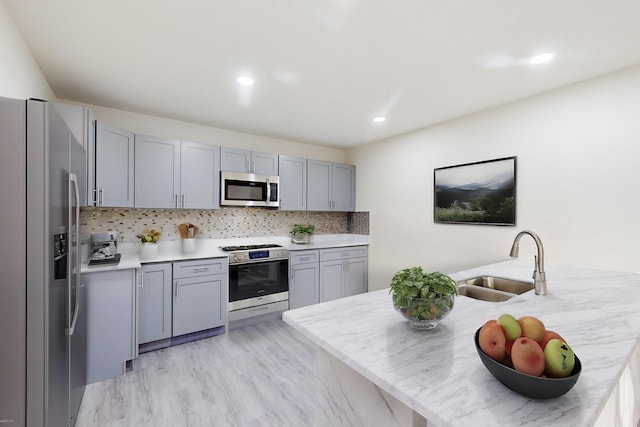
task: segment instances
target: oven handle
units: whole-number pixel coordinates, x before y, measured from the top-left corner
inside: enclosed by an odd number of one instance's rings
[[[278,257],[276,258],[261,258],[254,260],[246,260],[238,262],[229,262],[230,267],[231,266],[237,266],[250,264],[261,263],[266,263],[274,261],[284,261],[290,259],[287,257]]]

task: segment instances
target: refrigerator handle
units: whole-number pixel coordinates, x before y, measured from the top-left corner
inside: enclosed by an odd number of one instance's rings
[[[77,177],[74,173],[69,173],[69,179],[70,183],[73,183],[74,197],[74,208],[75,230],[76,242],[75,249],[76,265],[76,281],[75,304],[74,311],[70,327],[65,331],[68,336],[72,336],[74,333],[77,320],[79,316],[81,300],[81,286],[80,249],[79,247],[80,243],[80,226],[79,222],[80,218],[80,202]]]

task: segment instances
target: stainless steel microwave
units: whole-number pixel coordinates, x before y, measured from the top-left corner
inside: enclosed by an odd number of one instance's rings
[[[272,176],[255,174],[221,171],[221,206],[237,206],[270,207],[275,208],[279,207],[279,176]]]

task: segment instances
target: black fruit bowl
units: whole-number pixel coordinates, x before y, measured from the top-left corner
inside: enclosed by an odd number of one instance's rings
[[[574,386],[577,381],[581,371],[581,363],[578,357],[575,355],[575,366],[570,376],[562,378],[549,378],[537,377],[519,372],[491,358],[484,353],[478,343],[480,328],[476,331],[474,340],[476,349],[479,356],[484,365],[492,375],[508,388],[520,394],[531,398],[540,399],[548,399],[558,397],[566,393]]]

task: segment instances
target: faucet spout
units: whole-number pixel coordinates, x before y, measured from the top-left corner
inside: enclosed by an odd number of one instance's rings
[[[531,236],[535,241],[537,248],[537,256],[535,256],[535,267],[533,276],[535,287],[535,293],[538,295],[547,295],[547,291],[546,276],[544,270],[544,250],[542,242],[538,235],[534,232],[529,230],[525,230],[518,233],[515,238],[510,251],[510,256],[517,259],[519,251],[519,240],[524,234]]]

